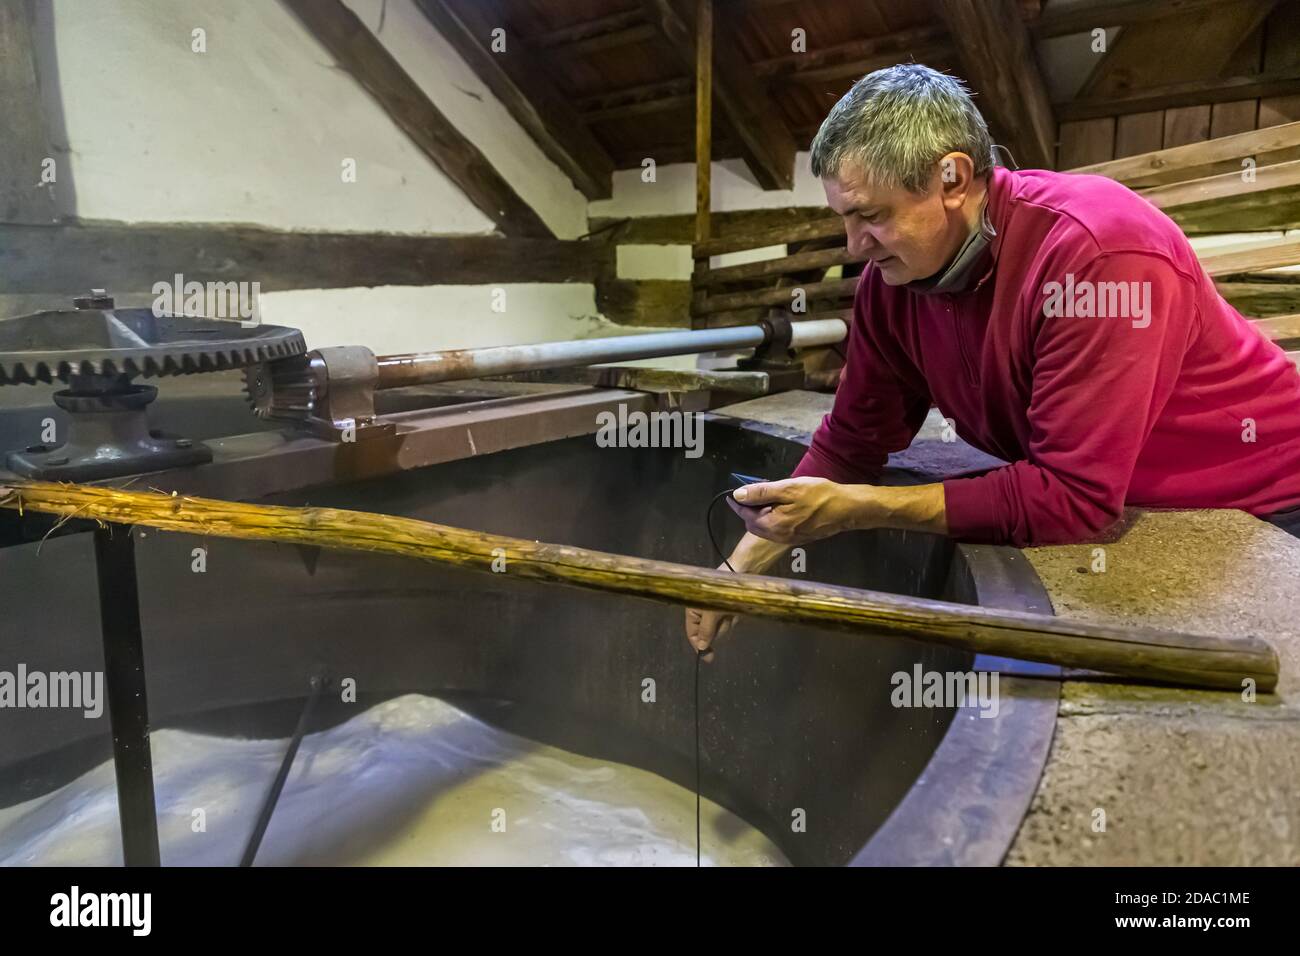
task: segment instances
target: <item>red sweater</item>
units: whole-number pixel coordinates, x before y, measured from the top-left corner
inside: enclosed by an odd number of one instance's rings
[[[1300,373],[1281,351],[1220,297],[1176,224],[1130,190],[1102,177],[994,168],[987,212],[995,231],[988,270],[971,290],[953,295],[926,295],[884,283],[873,267],[866,270],[857,290],[846,362],[833,406],[794,473],[856,484],[876,479],[889,453],[907,448],[934,403],[973,447],[1012,463],[979,476],[944,481],[948,529],[957,540],[1028,545],[1085,540],[1118,520],[1124,505],[1173,508],[1237,508],[1260,515],[1300,504]]]

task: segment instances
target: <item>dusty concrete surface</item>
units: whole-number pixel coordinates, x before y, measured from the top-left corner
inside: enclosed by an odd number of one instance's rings
[[[1129,512],[1119,528],[1097,543],[1025,550],[1060,616],[1205,633],[1261,636],[1274,644],[1282,666],[1278,693],[1248,700],[1246,694],[1195,691],[1117,683],[1076,674],[1064,683],[1054,740],[1037,792],[1005,861],[1012,865],[1131,865],[1300,864],[1300,540],[1240,511]],[[891,457],[890,465],[936,476],[997,464],[965,446],[941,441],[942,421],[934,411],[909,451]],[[726,414],[811,433],[830,406],[829,396],[800,391],[726,407]]]
[[[1300,540],[1240,511],[1134,512],[1111,540],[1093,544],[1027,549],[1026,555],[1043,580],[1058,616],[1230,635],[1254,634],[1269,640],[1280,655],[1279,693],[1244,701],[1243,694],[1192,691],[1077,680],[1064,684],[1054,743],[1038,791],[1006,860],[1011,864],[1300,864]],[[1101,810],[1105,815],[1105,832],[1094,829]]]

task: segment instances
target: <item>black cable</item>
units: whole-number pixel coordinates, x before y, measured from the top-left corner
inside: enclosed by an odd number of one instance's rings
[[[718,501],[732,494],[733,490],[729,489],[714,496],[706,510],[705,524],[710,541],[715,553],[730,572],[736,573],[715,538],[712,525],[712,518],[713,510]]]
[[[696,814],[697,868],[701,866],[701,761],[700,736],[700,666],[702,653],[698,651],[695,661],[694,703],[695,734]]]
[[[695,661],[694,693],[695,753],[696,827],[697,857],[697,867],[701,867],[701,759],[700,736],[700,669],[701,659],[707,651],[697,651]],[[716,554],[729,571],[736,573],[721,549],[713,532],[712,521],[713,510],[718,501],[731,494],[731,490],[726,490],[714,496],[707,507],[705,519],[706,529],[712,546]]]

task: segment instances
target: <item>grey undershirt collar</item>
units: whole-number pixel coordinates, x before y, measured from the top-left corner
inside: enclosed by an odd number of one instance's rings
[[[978,281],[987,265],[992,240],[998,235],[988,216],[988,196],[987,191],[981,210],[978,227],[973,229],[967,239],[947,267],[930,277],[905,284],[905,288],[923,295],[950,294],[967,291]]]

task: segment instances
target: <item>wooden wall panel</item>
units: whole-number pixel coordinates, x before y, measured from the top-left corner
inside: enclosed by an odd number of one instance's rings
[[[1209,137],[1214,138],[1249,131],[1257,128],[1258,100],[1243,100],[1231,102],[1214,104],[1212,108]]]
[[[1109,160],[1114,157],[1116,130],[1115,118],[1107,118],[1060,123],[1057,169],[1068,170],[1076,167]]]
[[[1121,158],[1162,149],[1164,130],[1164,112],[1157,110],[1118,116],[1116,125],[1115,158]]]
[[[1164,124],[1163,147],[1168,148],[1203,141],[1209,138],[1211,115],[1211,107],[1207,105],[1170,109],[1165,111]]]

